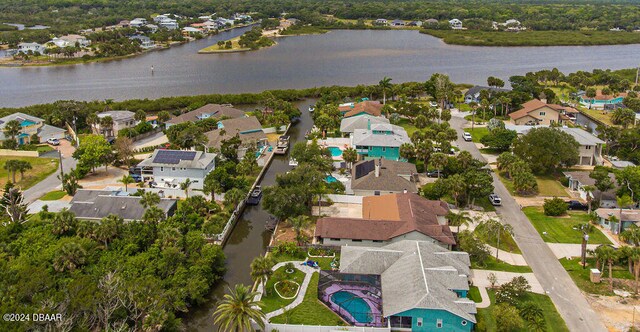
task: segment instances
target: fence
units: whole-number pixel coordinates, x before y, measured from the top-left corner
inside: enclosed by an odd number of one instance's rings
[[[330,195],[326,195],[322,198],[330,199],[332,202],[337,203],[358,204],[362,204],[363,200],[363,196],[346,195],[328,194]]]
[[[131,137],[131,140],[134,142],[147,138],[156,134],[162,131],[162,129],[161,127],[157,127],[148,132]]]
[[[30,151],[18,150],[0,149],[0,156],[4,156],[23,157],[38,157],[40,152],[36,151]]]
[[[341,331],[360,332],[388,332],[392,330],[388,327],[364,327],[342,326],[316,326],[296,325],[280,324],[266,323],[264,332],[331,332]]]

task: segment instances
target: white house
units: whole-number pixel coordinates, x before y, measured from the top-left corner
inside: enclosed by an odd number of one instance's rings
[[[449,20],[450,28],[456,30],[463,29],[462,25],[462,21],[456,18]]]
[[[19,43],[18,46],[17,51],[19,52],[26,53],[30,51],[33,53],[44,54],[46,48],[42,45],[38,43],[32,42],[34,43],[28,43],[22,42],[24,43]]]
[[[388,25],[388,20],[384,19],[380,18],[382,19],[377,19],[375,20],[375,24],[380,25],[386,25],[384,26]]]
[[[199,151],[169,150],[155,150],[152,156],[139,163],[137,166],[143,168],[143,175],[146,181],[148,176],[152,177],[155,187],[160,188],[179,188],[180,183],[184,183],[188,178],[191,182],[191,189],[203,190],[204,180],[209,173],[215,169],[215,160],[216,154]]]
[[[94,127],[95,132],[103,135],[106,137],[112,137],[116,136],[119,131],[126,128],[130,128],[136,126],[139,122],[134,119],[135,114],[132,112],[124,110],[110,110],[97,114],[99,121]],[[113,127],[104,127],[100,125],[100,120],[107,117],[111,117],[113,121]]]
[[[54,38],[49,42],[59,48],[74,47],[78,46],[81,47],[86,47],[90,45],[91,41],[84,36],[72,34]]]
[[[144,18],[135,18],[129,22],[129,26],[131,27],[138,28],[143,26],[147,24],[148,23],[146,19]]]
[[[136,35],[129,37],[129,39],[134,40],[138,40],[140,43],[142,48],[144,49],[148,49],[152,48],[156,46],[154,42],[148,37],[143,35]]]

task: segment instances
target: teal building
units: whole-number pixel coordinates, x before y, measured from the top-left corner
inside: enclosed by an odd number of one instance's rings
[[[373,159],[382,158],[396,161],[403,160],[400,155],[400,146],[406,143],[411,145],[411,141],[406,131],[402,127],[390,124],[379,123],[371,125],[370,122],[367,129],[355,129],[351,135],[352,145],[356,150],[362,159]]]

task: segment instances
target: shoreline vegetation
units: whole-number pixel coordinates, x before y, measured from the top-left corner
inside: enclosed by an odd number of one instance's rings
[[[225,41],[221,40],[214,44],[199,50],[197,53],[200,54],[228,53],[252,51],[258,50],[264,48],[270,47],[276,44],[274,40],[268,37],[264,36],[262,28],[256,26],[242,35]]]
[[[473,46],[503,46],[507,47],[526,46],[586,46],[609,45],[640,44],[640,32],[612,31],[523,31],[517,32],[495,31],[465,30],[445,30],[423,29],[419,33],[427,34],[441,39],[447,44]]]

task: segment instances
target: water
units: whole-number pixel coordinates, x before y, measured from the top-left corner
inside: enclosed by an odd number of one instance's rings
[[[263,255],[269,243],[271,235],[265,228],[265,222],[271,215],[262,209],[261,205],[247,206],[241,218],[233,230],[224,248],[227,261],[227,270],[223,281],[214,286],[207,302],[199,307],[194,309],[183,319],[188,331],[211,331],[214,325],[212,316],[215,309],[216,301],[225,294],[227,286],[232,287],[239,282],[248,285],[253,285],[250,276],[250,263],[255,257]],[[303,111],[300,121],[290,129],[289,134],[291,147],[295,142],[304,140],[305,132],[311,129],[313,122],[308,112],[304,112],[310,105],[315,104],[315,100],[306,100],[296,104]],[[288,156],[275,156],[260,184],[264,187],[274,185],[276,176],[292,169],[289,165]]]
[[[298,88],[332,85],[376,84],[384,75],[393,78],[392,83],[408,81],[425,81],[432,73],[439,72],[449,74],[453,81],[485,85],[487,76],[495,76],[507,80],[509,76],[555,67],[564,72],[602,68],[620,69],[638,66],[640,45],[572,47],[477,47],[448,45],[436,38],[410,30],[368,31],[348,30],[332,31],[328,34],[279,38],[277,46],[253,52],[243,53],[198,55],[197,51],[220,40],[238,36],[248,28],[242,28],[166,50],[147,53],[137,57],[115,61],[67,66],[20,68],[0,68],[0,106],[21,106],[64,99],[91,100],[143,98],[155,98],[166,96],[223,93],[257,92],[269,89]],[[156,68],[152,75],[150,67]]]
[[[334,157],[338,157],[342,155],[342,150],[338,147],[333,146],[329,146],[328,148],[331,153],[332,156]]]
[[[371,311],[369,306],[366,301],[352,293],[345,291],[338,291],[331,296],[332,302],[336,304],[349,313],[357,322],[362,323],[368,323],[372,322]]]

